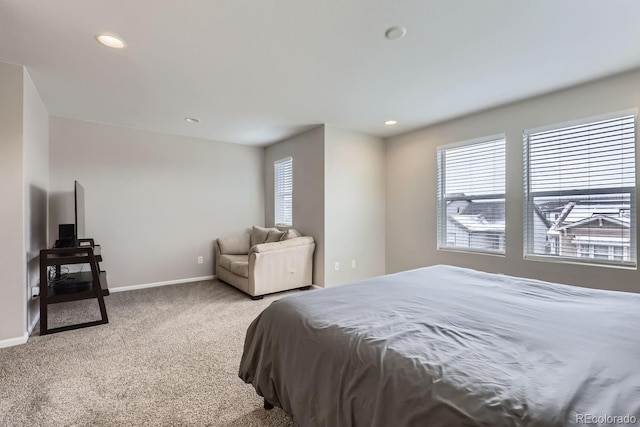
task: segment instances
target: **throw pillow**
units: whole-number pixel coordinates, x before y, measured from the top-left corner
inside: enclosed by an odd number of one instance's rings
[[[301,237],[302,235],[301,233],[296,230],[291,228],[292,229],[288,229],[284,234],[281,239],[282,241],[287,240],[298,237]]]
[[[263,243],[265,242],[271,229],[257,226],[253,226],[251,231],[250,244],[252,246]]]
[[[276,230],[270,230],[268,234],[267,238],[264,243],[277,242],[281,240],[283,240],[282,239],[286,233],[287,232]]]

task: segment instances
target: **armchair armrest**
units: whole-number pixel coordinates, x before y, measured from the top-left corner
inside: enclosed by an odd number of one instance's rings
[[[286,249],[299,246],[312,245],[314,244],[314,239],[310,236],[303,236],[283,241],[266,243],[255,245],[249,249],[249,255],[256,253],[263,253]]]
[[[315,249],[315,243],[312,236],[303,236],[284,241],[259,244],[252,247],[249,253],[249,280],[247,293],[251,295],[262,295],[312,285],[313,254]]]

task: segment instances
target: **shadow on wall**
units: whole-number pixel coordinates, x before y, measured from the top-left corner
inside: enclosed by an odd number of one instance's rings
[[[29,216],[28,222],[29,226],[29,230],[28,234],[29,238],[27,250],[27,258],[28,286],[32,286],[37,284],[39,279],[39,251],[47,247],[47,191],[35,185],[30,185],[29,192],[29,208],[28,212]]]
[[[74,191],[66,191],[64,192],[53,192],[49,194],[49,241],[53,242],[58,239],[58,224],[73,224],[75,221]]]

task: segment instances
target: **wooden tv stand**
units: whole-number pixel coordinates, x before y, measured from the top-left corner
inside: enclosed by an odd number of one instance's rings
[[[93,239],[78,239],[76,247],[44,249],[40,251],[40,335],[48,334],[108,323],[108,319],[104,299],[109,293],[106,277],[106,272],[100,270],[99,264],[102,260],[99,245],[95,245]],[[75,324],[49,329],[47,311],[50,304],[89,299],[97,298],[101,315],[100,320]],[[61,273],[61,265],[89,264],[91,271]],[[54,277],[49,277],[50,267],[55,267]]]

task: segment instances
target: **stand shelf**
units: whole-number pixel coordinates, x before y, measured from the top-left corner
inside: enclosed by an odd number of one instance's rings
[[[102,260],[99,245],[95,245],[93,239],[78,239],[78,246],[67,248],[56,248],[40,250],[40,282],[41,286],[40,303],[40,335],[42,335],[108,323],[108,319],[104,299],[109,293],[105,271],[101,271],[99,264]],[[98,300],[101,316],[100,320],[75,324],[54,328],[48,328],[48,305],[94,298]],[[62,274],[60,269],[64,265],[76,265],[78,264],[88,264],[91,271],[81,271]],[[56,274],[50,280],[49,273],[49,267],[55,267]]]

